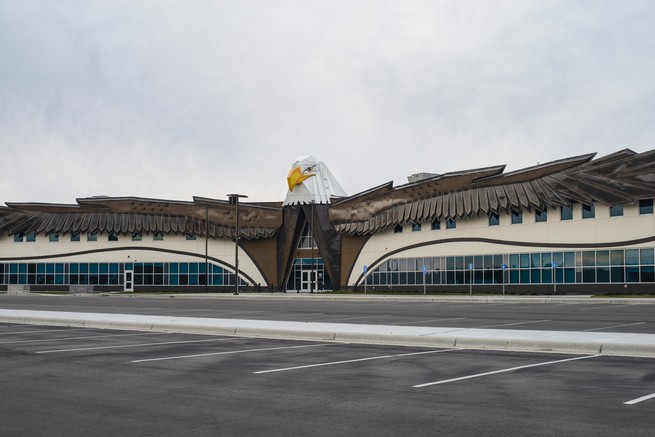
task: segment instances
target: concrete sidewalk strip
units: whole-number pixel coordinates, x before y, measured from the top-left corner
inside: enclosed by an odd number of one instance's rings
[[[288,301],[333,301],[356,302],[424,302],[457,303],[466,304],[470,303],[511,304],[542,304],[629,305],[655,305],[655,297],[597,297],[590,295],[394,295],[372,294],[343,294],[321,293],[312,294],[306,293],[241,293],[236,296],[230,293],[190,293],[168,294],[128,294],[122,293],[108,293],[106,297],[121,298],[139,298],[162,299],[176,298],[181,299],[253,300]],[[94,295],[85,294],[90,298]]]
[[[432,327],[300,322],[235,319],[95,313],[18,310],[0,309],[0,322],[28,324],[179,333],[319,341],[332,341],[346,343],[433,347],[539,352],[550,352],[628,356],[655,357],[655,334],[525,330]]]

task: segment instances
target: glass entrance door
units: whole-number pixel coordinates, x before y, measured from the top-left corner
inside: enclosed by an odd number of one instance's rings
[[[301,273],[301,291],[303,292],[316,291],[316,280],[315,282],[316,275],[316,271],[302,270]]]
[[[293,264],[291,273],[287,282],[286,290],[296,292],[321,292],[327,290],[331,290],[332,285],[330,279],[325,270],[324,261],[320,258],[315,258],[312,263],[312,258],[295,258]]]

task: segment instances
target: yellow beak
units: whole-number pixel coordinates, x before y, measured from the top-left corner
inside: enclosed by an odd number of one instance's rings
[[[293,167],[289,172],[287,179],[289,190],[292,191],[296,186],[301,184],[310,177],[316,175],[313,173],[303,173],[301,167]]]

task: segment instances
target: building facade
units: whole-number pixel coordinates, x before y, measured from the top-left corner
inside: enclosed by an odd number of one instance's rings
[[[313,157],[299,158],[288,174],[289,191],[284,201],[260,203],[240,202],[238,209],[230,201],[195,197],[190,202],[124,197],[120,198],[98,197],[78,199],[76,204],[8,203],[0,209],[0,290],[118,291],[123,290],[232,292],[238,279],[241,290],[315,292],[326,290],[407,290],[428,292],[561,293],[626,293],[655,291],[655,151],[636,153],[627,149],[598,159],[592,154],[568,158],[509,173],[499,166],[442,174],[425,173],[411,176],[407,185],[395,186],[390,182],[348,197],[324,163]]]

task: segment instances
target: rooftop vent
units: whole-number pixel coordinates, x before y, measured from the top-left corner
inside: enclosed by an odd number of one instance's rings
[[[416,183],[426,179],[429,179],[439,175],[437,174],[423,172],[419,173],[416,173],[411,175],[407,177],[409,183]]]

